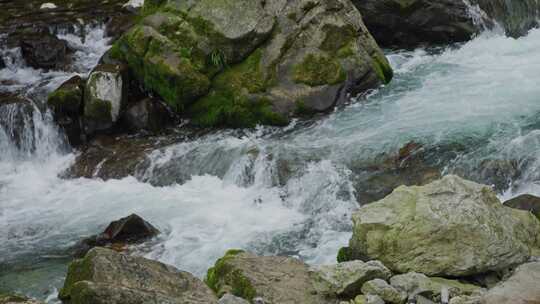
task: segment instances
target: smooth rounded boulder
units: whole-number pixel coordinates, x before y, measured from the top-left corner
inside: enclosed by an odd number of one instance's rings
[[[539,248],[540,221],[528,212],[504,207],[492,189],[487,186],[464,180],[457,176],[450,175],[424,186],[399,187],[384,199],[362,207],[353,214],[353,235],[349,244],[349,257],[360,259],[378,259],[393,271],[398,273],[417,272],[432,276],[466,276],[499,270],[523,263]]]

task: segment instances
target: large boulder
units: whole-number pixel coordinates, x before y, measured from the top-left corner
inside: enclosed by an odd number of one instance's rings
[[[237,250],[229,250],[226,255],[217,261],[214,267],[209,269],[206,279],[207,284],[219,295],[229,293],[252,302],[256,299],[261,300],[266,304],[309,303],[313,304],[322,303],[329,304],[338,302],[333,299],[327,299],[323,294],[318,294],[313,286],[309,266],[297,259],[289,257],[265,256],[257,256],[253,254]]]
[[[322,1],[318,0],[271,1],[229,0],[217,2],[209,0],[193,1],[168,0],[164,1],[147,1],[144,11],[152,12],[117,42],[111,51],[111,55],[126,61],[134,75],[150,90],[161,96],[173,109],[189,118],[195,125],[244,127],[258,124],[285,124],[292,115],[330,109],[337,103],[345,102],[349,93],[356,94],[390,81],[392,70],[384,55],[363,24],[361,15],[349,0]]]
[[[540,230],[540,222],[529,212],[504,207],[491,188],[450,175],[424,186],[400,186],[384,199],[362,207],[353,214],[353,235],[350,241],[349,254],[351,258],[376,259],[382,262],[394,272],[402,273],[414,271],[430,275],[453,276],[465,276],[500,270],[510,266],[522,263],[530,257],[532,252],[538,250]]]
[[[127,101],[127,94],[128,84],[126,67],[122,65],[101,64],[96,67],[89,76],[86,84],[84,98],[84,113],[85,133],[90,134],[100,131],[110,130],[119,119]]]
[[[102,247],[111,246],[118,244],[122,247],[127,244],[137,244],[154,237],[158,235],[160,231],[152,225],[136,214],[132,214],[128,216],[112,222],[108,226],[102,233],[86,238],[76,245],[76,250],[74,255],[77,257],[83,257],[91,249],[95,247]]]
[[[314,269],[314,286],[319,293],[325,294],[333,297],[348,298],[352,298],[361,293],[361,289],[364,283],[370,280],[377,279],[382,279],[386,280],[390,278],[391,272],[383,264],[378,261],[372,261],[364,262],[357,260],[335,264],[319,266]]]
[[[132,304],[136,303],[155,304],[161,303],[174,304],[216,303],[217,299],[210,289],[201,281],[189,273],[177,270],[173,267],[154,261],[139,257],[124,255],[108,249],[98,247],[91,250],[84,259],[76,260],[70,264],[64,285],[59,294],[59,298],[72,304]]]
[[[84,83],[80,76],[74,76],[65,82],[48,96],[48,106],[52,109],[56,123],[64,130],[69,141],[72,146],[80,145],[84,139],[83,134],[81,117],[83,110]]]
[[[165,127],[174,121],[173,116],[164,104],[160,101],[154,98],[145,98],[135,103],[129,105],[122,118],[128,129],[132,131],[138,131],[143,130],[155,132],[162,130]]]
[[[537,25],[539,6],[535,0],[473,0],[469,1],[455,0],[352,0],[363,15],[365,23],[375,38],[384,47],[416,47],[423,44],[444,44],[469,40],[472,36],[486,28],[493,28],[500,25],[511,37],[517,37],[525,34],[529,30]]]
[[[511,208],[529,211],[532,213],[540,220],[540,197],[528,194],[524,194],[513,198],[504,202],[504,205]]]
[[[529,304],[540,303],[540,262],[534,262],[520,265],[509,278],[495,287],[489,290],[482,298],[480,302],[482,304]]]

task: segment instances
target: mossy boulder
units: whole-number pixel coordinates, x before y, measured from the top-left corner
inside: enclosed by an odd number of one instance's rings
[[[202,282],[189,273],[181,271],[167,265],[140,257],[134,257],[118,253],[108,249],[98,247],[91,250],[83,259],[75,260],[70,264],[64,286],[60,291],[59,298],[72,304],[85,304],[89,303],[100,304],[116,304],[147,303],[151,304],[166,303],[176,304],[215,303],[217,299],[209,288]]]
[[[353,235],[349,244],[354,258],[377,259],[393,271],[399,273],[414,271],[429,275],[454,277],[472,275],[495,271],[523,263],[539,249],[540,223],[533,215],[526,211],[512,209],[503,206],[492,189],[486,186],[467,181],[455,176],[450,175],[424,186],[402,186],[396,189],[387,197],[379,201],[362,207],[353,214]]]
[[[74,76],[65,82],[58,88],[56,90],[49,94],[47,102],[49,107],[52,109],[56,123],[62,128],[63,128],[71,145],[76,146],[82,143],[82,136],[81,119],[83,112],[84,81],[78,76]]]
[[[101,64],[97,66],[90,74],[86,83],[84,98],[84,115],[85,133],[92,134],[96,132],[109,130],[118,121],[127,101],[127,94],[128,84],[126,67],[122,65]]]
[[[337,300],[324,298],[325,296],[317,293],[312,284],[312,276],[307,265],[295,258],[272,256],[259,256],[239,250],[230,250],[209,269],[205,281],[219,297],[227,293],[246,299],[251,302],[256,298],[261,298],[266,304],[289,303],[337,303]]]
[[[196,125],[209,126],[248,127],[257,124],[285,125],[296,114],[299,107],[314,112],[326,111],[346,99],[349,93],[356,94],[390,81],[392,77],[392,70],[384,55],[363,24],[361,15],[349,0],[320,1],[304,0],[287,1],[213,0],[190,1],[167,0],[147,2],[143,11],[147,15],[113,46],[114,56],[118,59],[127,62],[132,72],[147,89],[155,92],[176,111],[188,118]]]

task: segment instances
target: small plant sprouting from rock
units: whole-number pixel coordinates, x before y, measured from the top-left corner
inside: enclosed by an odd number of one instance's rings
[[[224,53],[220,50],[218,49],[211,51],[210,57],[211,63],[217,68],[224,68],[226,63],[226,57]]]

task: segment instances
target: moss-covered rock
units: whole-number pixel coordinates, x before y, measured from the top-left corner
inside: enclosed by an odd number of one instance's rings
[[[323,1],[299,0],[284,2],[277,0],[265,1],[209,0],[193,1],[165,0],[148,2],[143,10],[146,15],[139,24],[121,38],[113,47],[110,55],[127,62],[132,72],[147,89],[155,92],[176,111],[197,125],[208,126],[248,127],[258,124],[283,125],[296,114],[300,101],[306,113],[325,111],[344,100],[349,92],[357,93],[389,81],[392,75],[388,62],[363,24],[359,13],[349,0]]]
[[[539,249],[540,222],[529,212],[511,209],[503,206],[491,188],[450,175],[424,186],[399,187],[388,196],[380,201],[361,207],[353,216],[354,227],[350,245],[354,258],[378,259],[393,271],[400,273],[414,271],[431,275],[448,276],[452,277],[472,275],[499,270],[522,263]]]
[[[110,129],[118,121],[127,101],[127,92],[128,82],[125,67],[121,65],[116,65],[104,64],[98,66],[89,76],[85,86],[84,103],[84,116],[85,130],[88,135],[99,131],[104,131]]]
[[[65,82],[48,96],[48,106],[52,109],[56,123],[62,128],[63,128],[71,145],[76,146],[82,143],[83,132],[81,128],[81,117],[83,113],[83,102],[84,84],[82,79],[78,76],[75,76]]]
[[[70,264],[64,285],[59,294],[59,298],[72,304],[114,304],[147,303],[151,304],[166,303],[177,304],[216,303],[217,299],[205,284],[190,274],[158,262],[139,257],[132,257],[107,249],[98,247],[93,249],[82,259],[76,260]]]
[[[0,304],[43,304],[43,302],[27,298],[22,296],[16,295],[4,294],[0,293]]]
[[[229,293],[247,300],[251,302],[255,298],[262,298],[264,302],[269,304],[286,303],[332,303],[337,302],[317,293],[312,284],[312,278],[307,265],[294,258],[273,256],[265,257],[258,256],[239,250],[230,250],[209,269],[205,282],[220,296]]]

